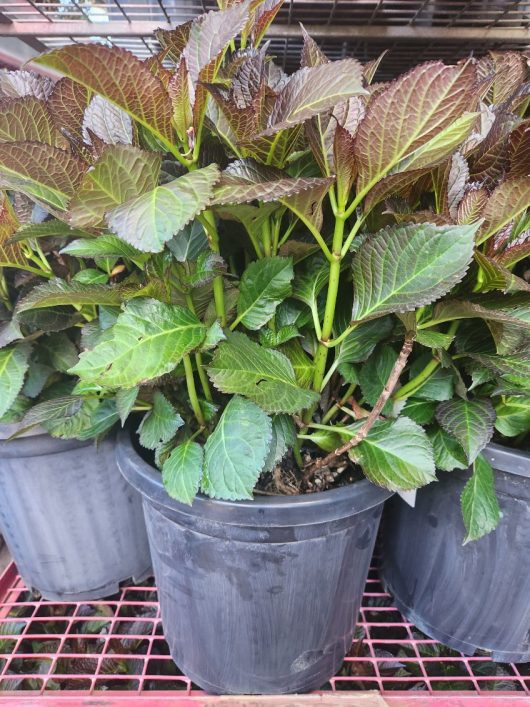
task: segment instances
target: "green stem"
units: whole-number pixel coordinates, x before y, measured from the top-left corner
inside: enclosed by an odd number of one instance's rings
[[[339,402],[333,405],[322,418],[322,424],[325,424],[330,421],[345,404],[349,399],[353,393],[356,387],[356,384],[350,384],[345,393],[340,399]]]
[[[436,358],[433,357],[420,373],[419,373],[407,383],[400,388],[393,396],[393,400],[402,400],[412,396],[416,392],[423,386],[433,373],[437,370],[440,365],[440,361]],[[454,336],[460,324],[460,321],[453,321],[447,332],[448,335]]]
[[[183,360],[185,370],[187,389],[190,403],[198,423],[199,423],[200,427],[205,427],[205,422],[197,394],[190,355],[184,355]]]
[[[209,402],[213,402],[213,399],[209,381],[203,366],[202,354],[198,351],[195,356],[196,365],[199,377],[205,398]]]
[[[263,224],[262,227],[263,247],[265,255],[269,257],[272,255],[272,245],[271,236],[270,223],[269,219],[266,219]]]
[[[224,287],[222,275],[218,275],[214,278],[213,285],[213,289],[216,314],[220,321],[222,327],[226,326],[226,312],[224,294]],[[205,225],[211,249],[216,253],[220,253],[219,238],[214,213],[210,210],[206,210],[200,215]]]
[[[0,267],[7,268],[9,267],[18,269],[33,273],[37,275],[41,276],[45,278],[49,278],[53,277],[53,272],[47,272],[43,270],[26,265],[27,266],[12,263],[4,262],[0,262]]]
[[[363,216],[358,218],[355,223],[347,237],[341,251],[341,256],[344,257],[348,252],[351,246],[354,239],[367,216]]]
[[[344,232],[345,220],[344,215],[338,215],[336,218],[332,249],[333,260],[330,262],[328,287],[323,325],[318,349],[315,358],[315,365],[312,386],[313,390],[320,392],[325,373],[328,351],[328,342],[332,332],[338,293],[340,279],[341,265],[341,251]]]
[[[354,331],[356,327],[361,323],[359,322],[351,322],[348,326],[337,338],[329,340],[327,343],[328,348],[332,348],[338,345]]]

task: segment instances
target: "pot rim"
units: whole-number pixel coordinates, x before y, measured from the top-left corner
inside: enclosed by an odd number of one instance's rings
[[[311,494],[302,494],[294,496],[258,496],[251,500],[230,501],[211,498],[201,493],[197,494],[191,506],[186,505],[171,498],[163,486],[161,473],[138,454],[131,440],[132,432],[124,428],[118,435],[116,452],[118,465],[125,478],[145,497],[158,506],[180,514],[221,520],[226,523],[238,524],[247,521],[255,525],[276,525],[273,516],[278,520],[278,514],[285,515],[290,511],[305,516],[308,523],[314,523],[323,520],[320,515],[337,518],[355,514],[380,505],[394,494],[393,492],[373,484],[365,478],[354,483],[337,488]]]
[[[484,455],[494,469],[506,473],[527,478],[530,478],[530,452],[514,449],[495,443],[489,443],[483,450]]]

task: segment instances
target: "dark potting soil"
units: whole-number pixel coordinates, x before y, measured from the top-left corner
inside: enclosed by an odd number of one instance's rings
[[[280,464],[271,471],[261,475],[255,490],[256,495],[298,495],[319,492],[348,485],[364,479],[364,477],[359,467],[351,463],[346,457],[338,458],[331,465],[323,467],[309,477],[307,470],[318,457],[322,455],[315,450],[304,450],[302,454],[304,468],[300,469],[294,458],[292,452],[288,452]],[[154,452],[143,447],[139,444],[137,435],[133,434],[133,444],[136,451],[147,463],[156,468]]]
[[[267,495],[295,495],[313,493],[347,485],[363,479],[363,475],[359,467],[355,466],[345,457],[339,458],[331,465],[322,467],[309,477],[307,470],[320,455],[313,451],[306,450],[301,454],[305,466],[301,469],[297,464],[292,453],[288,453],[280,463],[272,471],[262,474],[258,482],[255,493]]]

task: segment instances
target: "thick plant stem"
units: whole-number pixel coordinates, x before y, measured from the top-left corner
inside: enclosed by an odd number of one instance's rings
[[[382,391],[372,410],[359,429],[349,441],[334,450],[325,457],[317,459],[313,465],[309,468],[307,473],[306,478],[311,478],[317,470],[327,465],[335,459],[346,453],[365,439],[372,427],[378,419],[385,405],[392,393],[413,349],[414,333],[407,333],[401,351]]]
[[[217,275],[213,281],[213,290],[216,313],[222,327],[226,326],[226,312],[224,294],[224,287],[222,275]],[[216,253],[220,253],[219,244],[219,238],[215,221],[215,216],[211,210],[206,210],[202,213],[202,217],[206,225],[211,249]]]
[[[200,427],[205,427],[205,422],[197,394],[193,372],[192,364],[189,355],[184,355],[183,360],[185,370],[187,389],[190,403],[198,423],[199,423]]]
[[[198,352],[195,356],[196,365],[199,377],[205,398],[208,402],[212,402],[213,399],[210,386],[209,381],[203,366],[202,354]]]
[[[345,220],[343,216],[337,216],[336,221],[332,249],[333,260],[330,264],[329,273],[328,289],[321,338],[315,359],[315,367],[312,386],[313,390],[319,392],[324,378],[328,352],[328,348],[327,344],[332,333],[334,319],[339,285],[340,281],[341,263],[341,252]]]
[[[415,393],[424,385],[433,373],[437,370],[440,365],[440,359],[433,357],[422,370],[411,380],[400,388],[393,397],[394,400],[402,400],[412,396]],[[447,332],[448,335],[455,336],[461,321],[454,321],[450,326]]]

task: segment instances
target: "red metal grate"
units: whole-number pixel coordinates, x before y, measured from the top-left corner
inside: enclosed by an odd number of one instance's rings
[[[149,698],[198,696],[202,694],[173,664],[162,632],[156,588],[148,582],[138,586],[124,586],[118,594],[104,601],[80,603],[43,601],[29,592],[12,563],[0,579],[0,700],[16,704],[17,698],[47,696],[52,704],[62,702],[63,698],[78,696],[79,703],[88,696],[126,696],[149,705]],[[530,704],[530,665],[495,664],[484,654],[466,657],[429,639],[402,618],[383,589],[373,567],[366,585],[356,639],[340,671],[318,694],[344,696],[344,691],[377,691],[391,704],[474,704]]]

